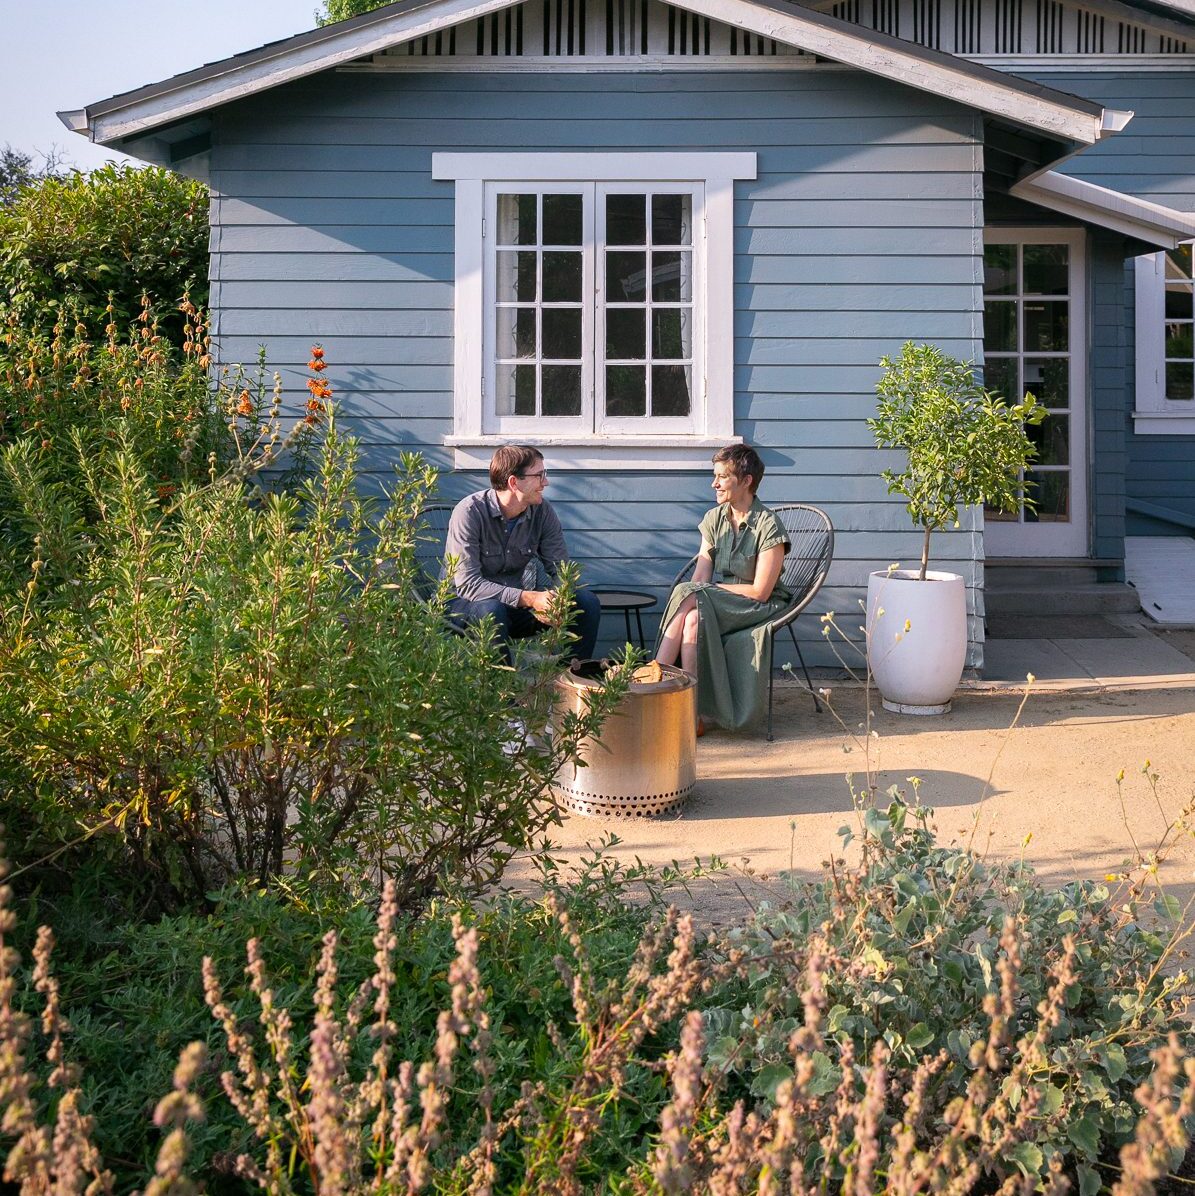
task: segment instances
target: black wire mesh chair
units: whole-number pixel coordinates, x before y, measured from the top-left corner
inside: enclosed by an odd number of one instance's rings
[[[439,583],[444,560],[447,531],[454,504],[448,503],[435,503],[424,506],[417,517],[415,558],[419,568],[419,576],[416,582],[416,587],[424,601],[430,601]]]
[[[773,741],[773,689],[774,637],[782,629],[788,629],[816,709],[820,713],[822,708],[805,663],[793,626],[794,622],[816,595],[824,582],[833,559],[834,529],[829,517],[819,508],[805,504],[782,504],[770,508],[779,519],[788,534],[791,547],[785,558],[779,581],[792,595],[790,603],[768,623],[768,742]],[[679,572],[672,582],[673,588],[684,581],[698,559],[696,555]]]

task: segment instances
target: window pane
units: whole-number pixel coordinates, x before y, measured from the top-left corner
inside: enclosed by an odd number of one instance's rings
[[[1018,401],[1017,390],[1017,362],[1015,358],[984,358],[984,387],[989,391],[995,392],[1007,402],[1014,403]]]
[[[543,202],[543,224],[544,228],[543,243],[547,245],[580,245],[582,241],[582,207],[583,197],[579,194],[566,194],[562,195],[545,195]]]
[[[1000,511],[985,504],[984,509],[985,522],[1019,522],[1019,514],[1015,512],[1011,513]]]
[[[652,243],[657,246],[680,245],[689,245],[691,241],[691,213],[692,197],[688,195],[654,195],[652,199]]]
[[[652,356],[656,359],[688,359],[691,355],[691,313],[689,309],[675,308],[657,308],[652,311]]]
[[[984,251],[984,291],[988,294],[1016,294],[1016,245],[988,245]]]
[[[606,313],[606,359],[641,360],[646,357],[646,311],[642,308],[629,309],[608,309]]]
[[[1023,247],[1024,295],[1068,295],[1068,245],[1027,245]]]
[[[606,252],[606,292],[607,300],[612,302],[627,301],[642,301],[645,297],[646,265],[646,256],[644,252]]]
[[[1192,323],[1166,323],[1165,328],[1165,358],[1192,359]]]
[[[606,244],[611,245],[630,245],[637,246],[646,244],[646,196],[642,194],[635,195],[618,194],[606,196]]]
[[[565,309],[544,309],[542,315],[543,340],[542,357],[550,359],[576,359],[581,356],[582,344],[582,312],[580,308],[567,308]]]
[[[1034,465],[1069,465],[1069,439],[1070,417],[1066,414],[1048,416],[1041,424],[1027,426],[1025,430],[1029,438],[1036,446],[1038,455],[1034,460]]]
[[[536,367],[531,365],[505,366],[499,365],[496,370],[496,392],[495,402],[497,415],[535,415],[536,410],[535,393],[535,377]]]
[[[533,358],[536,352],[536,312],[534,308],[499,307],[497,311],[497,338],[496,357],[500,359]]]
[[[984,349],[989,352],[1007,352],[1017,350],[1017,306],[1015,301],[985,302],[984,315]]]
[[[652,415],[657,416],[687,416],[690,412],[690,367],[682,365],[652,365]]]
[[[1064,300],[1040,302],[1024,302],[1024,331],[1026,351],[1066,351],[1068,347],[1068,326],[1069,304]]]
[[[582,298],[582,256],[580,252],[557,251],[544,251],[543,256],[543,298],[545,302],[580,302]]]
[[[1034,500],[1035,508],[1024,508],[1024,522],[1040,522],[1045,523],[1070,522],[1069,510],[1070,476],[1069,470],[1055,472],[1027,471],[1025,477],[1028,495]]]
[[[497,301],[502,302],[516,301],[527,302],[534,302],[536,295],[536,253],[532,251],[497,251]]]
[[[1024,363],[1025,390],[1031,393],[1042,405],[1053,408],[1069,406],[1069,358],[1057,358],[1044,360],[1027,358]]]
[[[535,245],[537,241],[537,196],[533,194],[500,194],[497,201],[498,207],[498,245]]]
[[[1168,281],[1174,278],[1193,278],[1193,246],[1190,242],[1166,251],[1166,264],[1165,274]]]
[[[625,417],[644,416],[646,412],[646,369],[640,366],[612,365],[606,367],[606,415],[613,417]]]
[[[577,365],[542,365],[542,415],[547,416],[575,416],[581,413],[581,367]]]
[[[1171,281],[1166,283],[1165,292],[1165,315],[1167,319],[1192,319],[1195,314],[1193,310],[1193,292],[1191,284]]]
[[[1166,396],[1167,400],[1192,401],[1195,397],[1195,366],[1189,362],[1166,362]]]
[[[656,301],[692,301],[692,253],[675,251],[665,251],[652,253],[652,298]]]

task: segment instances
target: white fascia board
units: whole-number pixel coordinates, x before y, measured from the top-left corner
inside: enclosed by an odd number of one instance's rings
[[[1048,171],[1013,185],[1009,194],[1046,208],[1163,248],[1173,248],[1182,242],[1195,238],[1195,213],[1185,213],[1052,171]]]
[[[677,0],[680,7],[852,67],[934,93],[1025,126],[1083,144],[1093,144],[1106,129],[1104,115],[1065,105],[1061,100],[1011,87],[995,73],[965,62],[926,52],[911,44],[907,50],[870,32],[778,0]],[[233,59],[196,78],[114,106],[106,112],[87,113],[91,140],[108,145],[271,88],[375,54],[435,32],[512,6],[520,0],[431,0],[426,4],[337,32],[334,25],[320,38],[283,41],[273,53],[259,55],[242,65]]]
[[[870,31],[846,27],[844,23],[795,5],[782,5],[773,0],[668,0],[677,7],[916,88],[1019,124],[1082,144],[1093,144],[1107,133],[1105,112],[1094,113],[1070,106],[1054,99],[1008,86],[999,73],[959,60],[961,66],[954,66],[949,55],[919,53],[911,43],[908,52],[892,44],[896,39],[883,38],[882,44]]]
[[[370,24],[338,32],[330,26],[327,37],[296,47],[288,41],[280,42],[277,53],[240,65],[231,60],[228,69],[130,103],[90,118],[91,140],[101,144],[109,144],[210,109],[420,38],[427,34],[513,6],[518,0],[434,0],[411,11],[405,11]]]
[[[757,176],[757,153],[748,152],[603,153],[473,153],[433,152],[432,178],[438,180],[553,182],[616,179],[626,181],[754,180]]]

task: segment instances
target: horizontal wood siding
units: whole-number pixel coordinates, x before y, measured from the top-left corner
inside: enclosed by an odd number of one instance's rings
[[[1195,72],[1160,72],[1145,74],[1046,72],[1033,75],[1037,80],[1136,114],[1124,130],[1070,159],[1063,169],[1078,178],[1188,212],[1195,212]],[[1118,430],[1096,428],[1096,501],[1114,509],[1118,499],[1113,463],[1119,451],[1124,462],[1123,496],[1171,508],[1195,517],[1195,436],[1136,435],[1132,419],[1135,395],[1133,271],[1131,258],[1126,267],[1105,263],[1105,276],[1115,268],[1116,280],[1105,285],[1103,302],[1116,305],[1115,316],[1094,330],[1093,375],[1106,387],[1110,379],[1101,377],[1099,364],[1114,351],[1110,337],[1123,336],[1122,395]],[[1174,526],[1129,513],[1126,519],[1128,535],[1179,534]],[[1107,525],[1096,506],[1097,545],[1101,527]]]
[[[382,485],[401,450],[418,449],[445,470],[442,491],[452,500],[485,484],[481,473],[451,473],[452,455],[442,444],[452,422],[453,185],[431,179],[431,154],[439,150],[756,150],[760,177],[736,186],[734,360],[736,431],[761,449],[768,470],[761,493],[766,502],[807,501],[826,507],[837,528],[836,565],[814,613],[797,621],[807,661],[835,664],[816,613],[835,609],[844,627],[857,635],[858,605],[870,569],[917,558],[921,544],[901,504],[887,495],[878,472],[897,457],[875,450],[864,421],[873,411],[879,357],[908,339],[931,340],[963,358],[979,355],[982,200],[980,126],[974,114],[939,98],[841,72],[766,75],[329,75],[222,111],[212,150],[212,275],[216,341],[221,361],[252,360],[263,343],[294,404],[302,401],[309,345],[322,341],[343,421],[363,439],[369,485]],[[708,471],[657,474],[617,470],[552,474],[549,492],[589,583],[650,586],[663,602],[672,575],[697,547],[695,526],[710,502]],[[969,525],[936,537],[936,561],[965,574],[974,613],[980,535]],[[980,621],[972,616],[971,664],[981,663]],[[622,637],[621,619],[610,619],[604,648]]]

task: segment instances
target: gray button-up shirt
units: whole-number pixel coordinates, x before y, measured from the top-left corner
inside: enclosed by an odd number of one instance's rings
[[[450,519],[445,546],[446,557],[455,557],[457,561],[453,582],[457,596],[470,601],[497,599],[507,605],[518,607],[522,590],[535,587],[523,585],[524,571],[533,558],[538,558],[550,579],[556,579],[558,562],[567,559],[567,550],[559,519],[547,500],[529,507],[515,521],[504,518],[493,488],[470,495],[457,504]]]

